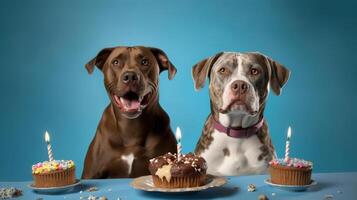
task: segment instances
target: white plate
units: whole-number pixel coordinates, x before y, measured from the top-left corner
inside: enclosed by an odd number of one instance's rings
[[[198,187],[182,188],[163,188],[155,187],[153,183],[152,177],[153,176],[149,175],[147,176],[143,176],[135,179],[129,184],[134,188],[140,190],[154,192],[186,192],[199,191],[214,187],[218,187],[223,185],[227,183],[227,179],[223,177],[219,177],[211,175],[206,175],[207,177],[206,184],[202,186]]]
[[[271,184],[270,179],[266,179],[264,182],[269,185],[273,187],[275,187],[283,190],[292,191],[303,191],[307,189],[312,186],[316,185],[317,183],[316,181],[312,180],[311,179],[311,183],[307,185],[283,185],[272,183]]]
[[[36,192],[43,193],[59,193],[67,191],[72,189],[76,186],[80,184],[80,180],[76,179],[76,182],[74,184],[68,185],[57,187],[52,187],[42,188],[36,187],[32,184],[29,184],[28,187]]]

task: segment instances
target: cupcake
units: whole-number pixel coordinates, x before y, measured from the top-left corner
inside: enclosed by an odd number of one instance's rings
[[[276,159],[272,160],[269,164],[269,172],[271,176],[271,177],[270,181],[275,184],[286,185],[307,185],[311,183],[312,163],[313,162],[302,160],[303,159],[291,158],[286,162],[284,159]]]
[[[38,163],[32,166],[32,174],[34,182],[32,186],[42,188],[52,187],[56,187],[74,184],[76,180],[75,179],[75,166],[73,161],[71,160],[54,160],[52,161],[46,161]]]
[[[207,166],[205,160],[201,157],[195,155],[191,153],[181,156],[179,161],[176,154],[167,153],[167,154],[154,158],[150,160],[149,169],[153,179],[153,182],[156,187],[167,188],[176,188],[197,187],[202,185],[205,183]]]

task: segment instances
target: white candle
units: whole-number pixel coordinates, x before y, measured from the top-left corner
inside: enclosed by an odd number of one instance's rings
[[[181,158],[181,153],[182,149],[181,142],[181,131],[179,127],[177,127],[175,135],[177,142],[177,154],[178,162]]]
[[[50,142],[50,137],[48,132],[46,130],[45,135],[45,140],[47,144],[48,155],[49,157],[49,161],[53,161],[54,159],[53,160],[53,155],[52,148]]]
[[[289,160],[290,143],[291,133],[291,128],[289,125],[287,135],[286,147],[285,152],[285,162],[288,162]]]

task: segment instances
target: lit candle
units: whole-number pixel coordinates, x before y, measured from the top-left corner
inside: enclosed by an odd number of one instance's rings
[[[48,155],[49,157],[49,161],[53,161],[54,159],[53,160],[53,155],[52,148],[50,142],[50,137],[48,132],[46,130],[45,135],[45,140],[47,144]]]
[[[177,142],[177,154],[178,162],[181,158],[181,153],[182,149],[181,142],[181,131],[179,127],[177,127],[175,135]]]
[[[289,125],[287,135],[286,147],[285,154],[285,162],[288,162],[289,160],[290,143],[291,133],[291,128]]]

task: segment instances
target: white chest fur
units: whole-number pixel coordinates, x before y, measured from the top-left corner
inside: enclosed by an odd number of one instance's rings
[[[132,170],[132,164],[134,159],[134,155],[131,153],[127,155],[122,155],[121,158],[123,161],[127,162],[128,166],[128,174],[130,174]]]
[[[200,154],[207,162],[208,169],[208,173],[215,175],[231,176],[240,175],[258,174],[265,173],[267,169],[267,162],[263,159],[258,161],[258,157],[263,153],[260,148],[263,144],[260,142],[259,138],[255,135],[248,138],[235,138],[227,136],[227,135],[216,130],[212,134],[213,140],[209,147]]]

